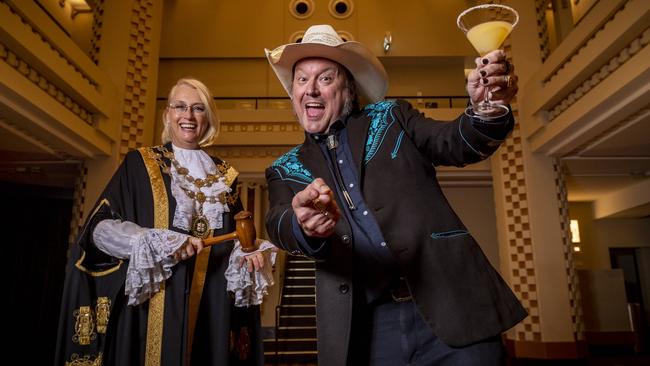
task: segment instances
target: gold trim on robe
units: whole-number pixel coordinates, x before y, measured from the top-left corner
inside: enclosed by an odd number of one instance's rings
[[[165,284],[163,281],[160,287],[160,291],[155,294],[149,301],[149,305],[145,361],[146,366],[160,365],[161,359],[164,316]],[[154,228],[167,229],[169,222],[169,212],[168,199],[166,190],[160,169],[156,161],[150,157],[151,148],[139,148],[138,151],[142,157],[150,179],[153,197],[154,211]]]

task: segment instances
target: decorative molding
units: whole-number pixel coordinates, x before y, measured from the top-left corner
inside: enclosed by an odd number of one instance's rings
[[[77,66],[75,61],[60,51],[56,44],[53,43],[47,35],[40,31],[36,25],[28,18],[24,17],[18,9],[17,9],[15,4],[2,2],[2,4],[6,5],[11,13],[15,16],[19,18],[21,23],[25,25],[35,35],[44,43],[59,57],[64,60],[66,64],[92,86],[96,89],[98,89],[98,82],[92,78],[89,74],[85,72]]]
[[[302,131],[301,126],[294,121],[280,122],[244,122],[240,121],[234,122],[229,122],[221,121],[221,133],[260,133],[258,132],[273,133],[300,132]]]
[[[211,155],[216,156],[226,160],[236,158],[245,158],[249,159],[264,158],[278,158],[292,148],[292,146],[243,146],[239,145],[233,146],[218,146],[214,145],[203,148]]]
[[[553,73],[549,74],[544,80],[542,80],[543,85],[547,83],[552,81],[565,66],[571,63],[573,59],[586,49],[598,36],[609,25],[614,21],[617,16],[620,16],[628,2],[626,2],[621,5],[621,7],[613,14],[597,29],[591,34],[591,37],[586,38],[578,45],[574,49],[572,53],[565,57],[563,62],[557,66]]]
[[[645,106],[617,123],[588,140],[569,152],[566,156],[579,156],[591,147],[599,144],[603,140],[607,139],[611,135],[621,129],[626,127],[627,125],[636,123],[641,118],[648,118],[648,114],[650,113],[650,104],[646,104]]]
[[[81,106],[71,97],[65,93],[57,86],[24,60],[2,43],[0,43],[0,59],[15,69],[25,77],[45,91],[54,99],[66,108],[90,125],[93,125],[93,114]]]
[[[563,99],[548,109],[548,122],[552,121],[564,111],[576,102],[622,65],[629,60],[637,53],[646,47],[650,41],[650,28],[647,28],[616,55],[607,62],[603,64],[600,69],[595,72],[572,91]]]

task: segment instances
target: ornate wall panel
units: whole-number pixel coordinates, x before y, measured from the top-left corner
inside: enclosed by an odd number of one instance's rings
[[[156,92],[147,90],[147,83],[149,76],[149,68],[151,55],[152,19],[153,3],[148,0],[134,1],[130,14],[131,24],[128,48],[128,64],[124,98],[124,104],[122,112],[122,124],[120,138],[120,158],[124,157],[128,152],[142,146],[143,142],[143,132],[145,117],[146,96],[148,92],[154,93]]]

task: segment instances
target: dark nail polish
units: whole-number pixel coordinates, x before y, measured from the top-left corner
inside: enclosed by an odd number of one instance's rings
[[[487,78],[483,78],[482,81],[483,84],[488,84],[488,82],[489,82]]]
[[[485,72],[487,71],[482,70],[481,72],[480,70],[480,75],[483,77],[485,77],[487,73]]]
[[[490,62],[489,61],[487,58],[483,58],[485,59],[482,59],[482,62],[485,66],[486,65]]]

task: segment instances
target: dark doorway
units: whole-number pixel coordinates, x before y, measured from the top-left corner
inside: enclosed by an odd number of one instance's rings
[[[73,199],[73,189],[0,182],[0,190],[4,215],[2,220],[3,232],[6,239],[4,247],[8,254],[6,262],[9,270],[6,280],[9,287],[9,322],[8,333],[9,345],[8,350],[33,364],[42,365],[51,365],[53,360],[62,289],[65,272],[65,266]]]
[[[612,269],[621,269],[623,270],[626,293],[628,303],[638,303],[643,305],[643,301],[636,255],[636,248],[609,248],[610,260]]]
[[[650,333],[646,317],[647,309],[644,300],[642,271],[640,267],[641,263],[640,248],[609,248],[610,257],[610,261],[612,269],[621,269],[623,273],[627,301],[629,305],[630,317],[633,329],[637,338],[635,346],[636,352],[644,352],[648,350],[648,344],[649,340],[647,336]],[[646,298],[650,294],[645,294]]]

